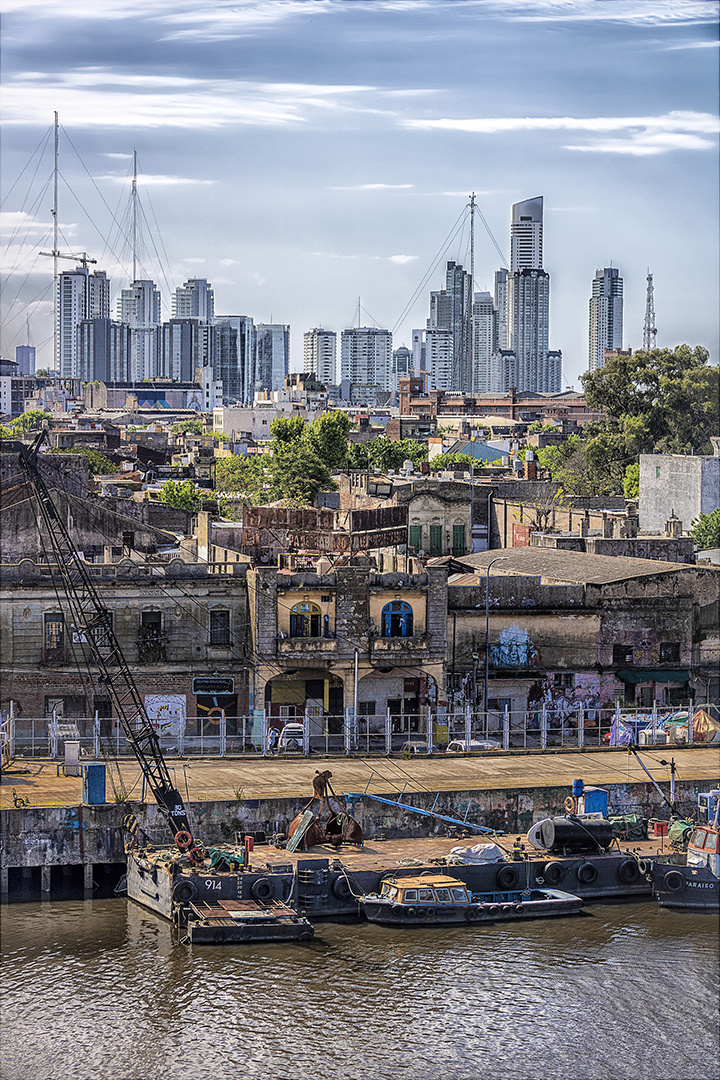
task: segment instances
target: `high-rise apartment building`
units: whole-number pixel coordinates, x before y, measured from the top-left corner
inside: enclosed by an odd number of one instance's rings
[[[379,391],[390,391],[392,387],[392,334],[389,330],[367,327],[343,329],[341,337],[341,378],[343,382],[348,381],[351,388],[351,400],[361,403],[369,403],[371,398]]]
[[[126,324],[105,318],[81,320],[77,328],[76,355],[76,365],[77,377],[84,381],[125,382],[130,380],[132,338],[130,329]]]
[[[196,369],[211,368],[214,351],[214,326],[209,326],[194,318],[178,318],[162,324],[161,353],[161,377],[189,383],[195,379]]]
[[[319,328],[314,328],[303,335],[303,371],[308,374],[313,374],[324,386],[335,385],[336,379],[337,336],[335,332]]]
[[[425,343],[427,370],[430,376],[429,380],[430,388],[448,391],[452,390],[454,363],[455,355],[453,333],[450,327],[429,326],[425,333]]]
[[[161,295],[153,280],[135,280],[130,287],[122,290],[118,303],[118,314],[120,321],[130,327],[131,354],[129,379],[138,383],[147,378],[151,379],[159,376],[161,364]]]
[[[411,331],[412,345],[412,363],[414,372],[423,372],[427,371],[427,363],[426,348],[425,331],[420,329],[415,329]]]
[[[34,376],[36,364],[36,347],[29,345],[24,345],[16,346],[16,361],[18,364],[18,374],[26,376]]]
[[[186,280],[183,286],[177,287],[172,299],[172,318],[194,318],[206,323],[212,323],[214,319],[214,292],[207,279],[191,279]]]
[[[255,345],[254,327],[252,318],[245,316],[217,316],[215,322],[215,345],[213,366],[215,378],[222,382],[223,399],[229,404],[240,403],[245,404],[252,401],[253,389],[253,365]]]
[[[110,283],[104,271],[96,271],[91,274],[85,265],[59,274],[58,283],[55,367],[61,377],[77,377],[77,357],[76,352],[77,330],[79,323],[86,319],[108,319],[110,315]]]
[[[471,372],[470,342],[471,292],[470,274],[454,261],[448,261],[446,265],[446,280],[444,290],[430,293],[430,315],[427,325],[428,329],[447,329],[451,331],[453,347],[452,365],[449,373],[443,363],[441,374],[430,367],[432,384],[435,388],[461,392],[470,390]],[[449,379],[449,385],[440,385]]]
[[[605,350],[623,350],[623,280],[616,268],[611,267],[597,270],[592,283],[592,293],[589,304],[589,368],[591,372],[603,366]]]
[[[539,196],[513,205],[511,215],[511,272],[524,269],[538,269],[543,267],[543,197]]]
[[[501,350],[507,349],[508,343],[507,300],[507,284],[509,272],[505,267],[495,272],[494,281],[494,297],[496,313],[496,330],[497,348]]]
[[[289,371],[289,342],[290,326],[285,324],[255,324],[254,390],[274,391],[281,388]]]
[[[473,308],[473,325],[472,340],[473,354],[472,377],[472,393],[486,393],[492,391],[491,380],[492,357],[497,347],[497,324],[495,307],[491,293],[485,291],[475,293]]]

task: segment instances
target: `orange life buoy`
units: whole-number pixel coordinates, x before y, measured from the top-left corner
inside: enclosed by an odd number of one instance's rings
[[[192,835],[186,830],[181,828],[175,835],[175,843],[180,850],[187,850],[192,844]]]

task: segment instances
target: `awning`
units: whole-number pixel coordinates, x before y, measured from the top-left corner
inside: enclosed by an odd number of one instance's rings
[[[637,684],[649,682],[664,683],[672,682],[685,683],[689,681],[690,677],[689,671],[634,670],[625,669],[617,672],[617,676],[622,682],[626,683]]]

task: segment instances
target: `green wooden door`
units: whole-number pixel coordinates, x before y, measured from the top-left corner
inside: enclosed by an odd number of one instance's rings
[[[430,556],[439,556],[443,554],[442,547],[442,526],[438,525],[431,525],[429,528],[429,541],[430,545],[429,552]]]
[[[465,552],[465,525],[453,525],[453,539],[452,552],[453,556],[462,556]]]

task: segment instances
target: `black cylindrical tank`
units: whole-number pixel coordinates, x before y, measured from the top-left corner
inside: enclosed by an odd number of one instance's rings
[[[583,819],[573,816],[544,819],[541,824],[538,837],[547,851],[588,852],[595,852],[608,849],[613,841],[613,831],[611,823],[604,819],[589,818]]]

